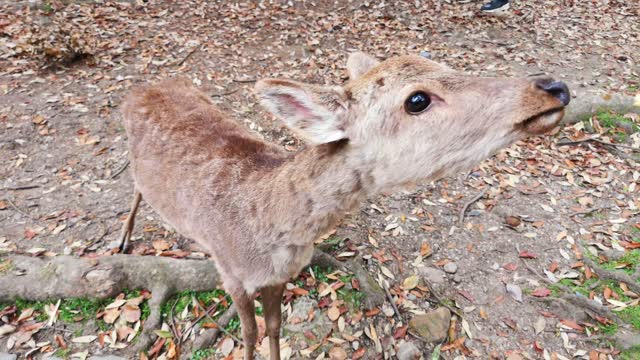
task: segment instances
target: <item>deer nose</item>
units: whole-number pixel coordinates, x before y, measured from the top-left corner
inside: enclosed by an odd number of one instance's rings
[[[564,82],[560,81],[556,81],[552,79],[541,79],[536,81],[536,85],[539,89],[543,90],[556,98],[562,102],[566,107],[570,102],[570,94],[568,86]]]

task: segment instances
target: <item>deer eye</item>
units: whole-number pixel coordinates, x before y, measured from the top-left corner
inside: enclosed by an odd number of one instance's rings
[[[411,94],[405,101],[405,111],[410,114],[416,114],[420,113],[429,107],[431,103],[431,99],[429,95],[422,91],[418,91]]]

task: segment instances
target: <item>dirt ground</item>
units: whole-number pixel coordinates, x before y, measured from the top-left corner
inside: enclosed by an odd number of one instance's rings
[[[310,82],[339,84],[345,80],[346,55],[358,49],[381,58],[428,51],[435,60],[476,75],[530,75],[546,72],[566,81],[575,92],[610,92],[634,94],[640,85],[640,5],[629,1],[515,1],[506,16],[484,16],[478,12],[481,1],[323,1],[292,2],[118,2],[38,3],[34,9],[26,2],[0,3],[0,252],[25,252],[40,256],[106,254],[112,250],[131,199],[132,183],[126,168],[126,138],[117,108],[123,95],[134,85],[178,75],[188,77],[210,94],[220,107],[266,138],[293,151],[303,145],[259,106],[252,92],[253,80],[266,77],[284,77]],[[368,330],[355,340],[343,337],[337,327],[310,358],[341,358],[340,347],[348,357],[381,358],[377,342],[391,358],[403,337],[429,358],[437,344],[424,342],[412,334],[396,334],[417,313],[430,311],[439,306],[430,290],[402,288],[405,279],[417,274],[421,282],[445,274],[443,281],[431,281],[438,298],[464,315],[454,332],[464,343],[442,344],[442,359],[466,358],[616,358],[619,351],[606,340],[598,320],[553,295],[538,296],[537,289],[550,289],[548,272],[581,284],[590,276],[582,261],[585,249],[597,256],[608,251],[638,251],[629,245],[640,238],[640,172],[632,150],[589,142],[560,147],[557,142],[578,139],[588,132],[598,134],[606,141],[616,141],[596,117],[595,124],[570,125],[550,136],[531,138],[506,149],[467,174],[372,199],[343,221],[333,238],[341,239],[334,254],[347,252],[360,254],[374,276],[387,282],[401,314],[388,316],[388,304],[377,314],[368,312],[361,321],[349,321],[351,334]],[[143,203],[135,232],[134,253],[152,255],[167,250],[154,247],[154,240],[164,240],[179,256],[200,257],[200,249],[165,229],[158,216]],[[116,353],[129,358],[137,357],[128,350],[100,349],[97,344],[75,346],[92,354]],[[462,207],[483,190],[483,196],[468,206],[462,225],[459,220]],[[639,147],[639,133],[624,138],[625,145]],[[458,270],[446,274],[439,270],[451,261]],[[36,341],[51,341],[55,331],[47,331]],[[305,345],[292,342],[294,359]],[[591,298],[613,308],[599,292]],[[6,351],[6,339],[0,338],[0,352]],[[294,308],[300,299],[294,296],[288,305]],[[638,124],[638,118],[630,114],[627,119]],[[633,325],[620,323],[620,331]],[[536,329],[542,318],[546,326]]]

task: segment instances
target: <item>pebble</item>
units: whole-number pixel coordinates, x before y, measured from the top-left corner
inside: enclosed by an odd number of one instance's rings
[[[433,343],[437,343],[446,339],[451,317],[450,311],[447,308],[441,307],[426,314],[416,315],[409,321],[409,327],[428,342]]]
[[[420,274],[424,277],[425,281],[430,284],[438,284],[446,282],[446,274],[441,270],[436,268],[430,267],[425,267],[419,269]]]
[[[420,351],[413,342],[402,341],[398,346],[397,357],[398,360],[417,360],[421,358],[421,353]]]
[[[432,56],[430,52],[423,50],[419,53],[420,56],[428,59],[432,59]]]
[[[0,360],[15,360],[17,359],[17,355],[15,354],[4,353],[0,352]]]
[[[457,264],[453,262],[448,262],[450,263],[445,264],[443,268],[445,272],[452,274],[456,273],[458,269],[458,268]]]

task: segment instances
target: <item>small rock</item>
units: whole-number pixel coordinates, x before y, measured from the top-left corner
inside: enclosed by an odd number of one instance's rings
[[[111,355],[107,355],[103,356],[95,356],[89,357],[89,360],[127,360],[127,359],[122,357]]]
[[[356,351],[360,348],[360,344],[357,340],[353,342],[352,345],[353,350],[357,350]]]
[[[514,227],[514,228],[519,226],[521,223],[521,219],[515,216],[507,216],[505,219],[505,221],[509,226]]]
[[[463,279],[462,278],[459,274],[455,274],[453,278],[453,281],[456,283],[458,283],[462,282]]]
[[[453,262],[448,262],[450,263],[445,264],[443,268],[445,272],[452,274],[456,273],[458,269],[458,268],[457,264]]]
[[[419,272],[424,278],[427,283],[432,284],[438,284],[446,282],[446,274],[441,270],[436,268],[430,267],[426,267],[424,268],[420,268]]]
[[[421,358],[421,353],[417,347],[411,342],[402,341],[398,346],[397,357],[398,360],[417,360]]]
[[[16,354],[2,353],[0,351],[0,360],[15,360],[17,359],[17,355]]]
[[[441,342],[446,338],[451,318],[451,313],[447,308],[442,307],[423,315],[417,315],[410,320],[409,325],[411,329],[417,333],[427,341],[432,343]]]
[[[428,59],[432,59],[432,56],[430,52],[423,50],[419,53],[420,56]]]

